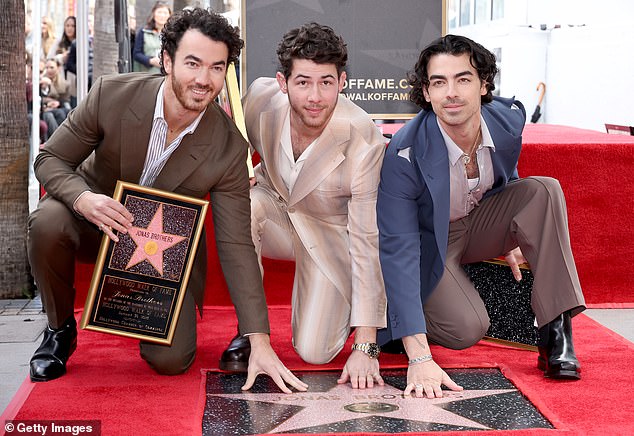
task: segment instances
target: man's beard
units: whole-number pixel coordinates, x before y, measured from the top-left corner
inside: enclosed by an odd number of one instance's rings
[[[214,98],[210,87],[198,87],[196,88],[208,90],[209,94],[205,97],[201,97],[200,99],[194,99],[187,95],[188,87],[182,84],[177,78],[175,74],[172,74],[171,81],[175,96],[183,108],[191,111],[202,112]]]
[[[325,128],[331,117],[334,110],[334,106],[318,106],[323,110],[319,117],[311,117],[307,111],[306,107],[298,107],[291,105],[292,110],[302,123],[305,126],[312,129],[321,129]]]

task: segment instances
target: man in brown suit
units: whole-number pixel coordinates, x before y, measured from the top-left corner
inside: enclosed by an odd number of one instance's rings
[[[199,9],[174,14],[163,31],[161,58],[164,75],[134,74],[106,76],[96,82],[87,98],[67,119],[36,159],[35,172],[47,193],[29,219],[28,245],[31,265],[49,320],[43,341],[31,360],[31,380],[48,382],[66,373],[66,363],[76,346],[76,324],[73,316],[74,298],[73,277],[75,259],[94,261],[102,232],[117,242],[117,232],[126,233],[135,218],[119,203],[111,198],[117,179],[200,198],[210,193],[218,252],[243,334],[248,334],[255,354],[250,372],[269,374],[284,392],[290,392],[284,382],[304,391],[305,385],[291,374],[278,359],[269,342],[269,326],[261,277],[250,233],[249,181],[245,164],[247,145],[234,124],[214,102],[223,85],[228,64],[236,60],[243,43],[236,28],[231,27],[222,16]],[[196,323],[195,304],[202,304],[206,262],[206,249],[203,242],[198,250],[172,346],[140,343],[141,356],[160,374],[183,373],[193,362],[196,349]]]
[[[243,101],[249,139],[262,159],[256,170],[257,183],[251,190],[252,220],[252,236],[258,254],[270,258],[295,260],[296,266],[292,300],[293,346],[302,359],[312,364],[323,364],[333,359],[342,349],[351,331],[355,329],[355,343],[339,380],[340,384],[350,381],[353,388],[371,387],[376,383],[382,384],[377,357],[376,330],[385,326],[385,295],[378,256],[378,234],[375,208],[381,161],[385,150],[385,139],[366,112],[340,94],[345,83],[346,45],[329,27],[311,23],[290,31],[283,37],[277,51],[281,66],[276,78],[262,78],[253,82]],[[237,336],[222,357],[221,367],[238,370],[248,354],[246,340]]]

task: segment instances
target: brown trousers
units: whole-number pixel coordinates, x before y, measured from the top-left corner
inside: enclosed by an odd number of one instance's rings
[[[572,310],[573,316],[584,310],[585,305],[570,245],[565,198],[557,180],[546,177],[529,177],[512,182],[502,191],[486,199],[466,217],[450,224],[447,254],[444,273],[437,287],[424,304],[428,337],[431,341],[453,349],[467,348],[480,340],[489,328],[489,318],[483,302],[461,265],[486,260],[500,256],[519,246],[531,269],[534,278],[531,303],[539,327],[543,326],[565,311]]]
[[[28,253],[32,271],[36,284],[41,293],[42,302],[51,328],[59,328],[74,312],[75,289],[74,285],[75,261],[95,263],[102,235],[92,223],[78,217],[62,203],[51,197],[42,200],[36,210],[28,218]],[[191,293],[187,290],[171,347],[144,342],[140,342],[140,353],[153,369],[162,374],[176,374],[184,372],[193,362],[196,350],[196,317],[195,302]]]

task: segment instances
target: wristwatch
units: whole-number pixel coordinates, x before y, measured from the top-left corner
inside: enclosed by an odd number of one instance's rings
[[[356,343],[352,345],[352,350],[358,350],[363,352],[369,356],[369,357],[374,359],[378,357],[380,353],[380,349],[377,343]]]

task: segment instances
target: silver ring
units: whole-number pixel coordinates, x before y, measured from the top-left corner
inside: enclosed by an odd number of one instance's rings
[[[421,384],[414,384],[415,388],[423,388],[423,385]]]
[[[104,227],[103,223],[98,225],[100,226],[98,227],[101,232],[103,232],[104,228]]]

